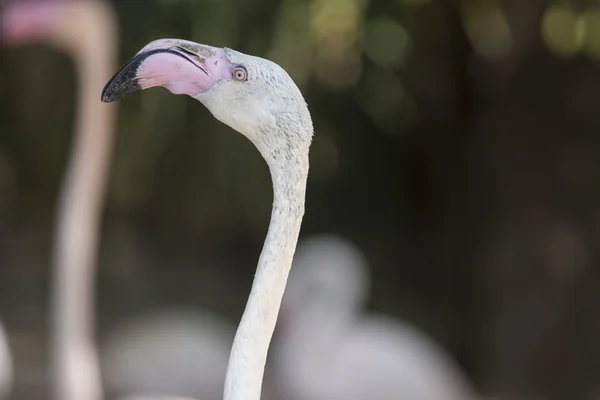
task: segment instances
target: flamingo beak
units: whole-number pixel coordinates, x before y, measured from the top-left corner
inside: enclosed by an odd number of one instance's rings
[[[221,79],[230,77],[236,67],[229,62],[223,49],[177,39],[160,39],[148,44],[121,68],[106,85],[102,92],[101,101],[108,103],[140,90],[160,86],[165,87],[174,94],[185,94],[193,97],[206,91]]]

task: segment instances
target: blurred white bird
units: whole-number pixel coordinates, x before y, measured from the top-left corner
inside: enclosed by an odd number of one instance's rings
[[[111,331],[103,344],[101,354],[104,378],[108,392],[114,394],[120,399],[182,399],[221,400],[229,355],[234,335],[233,327],[220,317],[206,310],[200,309],[164,309],[151,312],[126,321]]]
[[[296,253],[283,301],[272,356],[272,381],[278,385],[278,392],[284,398],[294,400],[465,400],[473,398],[473,391],[468,380],[446,352],[423,332],[408,324],[380,316],[360,314],[360,309],[366,300],[369,285],[366,259],[357,247],[338,236],[320,235],[301,242]]]
[[[57,202],[57,221],[52,252],[52,291],[51,368],[53,397],[62,400],[99,400],[103,398],[94,329],[95,307],[94,282],[102,216],[108,183],[116,108],[101,104],[98,98],[102,86],[114,68],[118,47],[118,27],[116,14],[111,3],[102,1],[71,1],[43,0],[39,1],[12,1],[2,5],[0,16],[0,42],[5,45],[20,46],[40,41],[53,45],[73,58],[79,84],[73,147],[61,187],[61,192]],[[57,79],[44,70],[45,80]]]
[[[119,397],[118,400],[198,400],[196,399],[187,397],[183,397],[175,396],[177,397],[167,396],[160,396],[130,395],[132,396],[128,395],[127,396]]]
[[[198,400],[196,399],[187,397],[183,397],[175,396],[177,397],[167,396],[160,396],[130,395],[132,396],[128,395],[127,396],[119,397],[118,400]]]
[[[11,391],[13,379],[13,370],[12,357],[11,355],[7,336],[4,330],[2,323],[0,321],[0,400],[8,399]]]

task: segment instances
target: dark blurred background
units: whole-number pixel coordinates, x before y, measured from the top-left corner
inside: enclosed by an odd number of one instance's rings
[[[179,37],[269,58],[286,68],[307,98],[315,128],[302,237],[321,232],[339,233],[353,240],[366,254],[374,272],[370,308],[414,322],[442,344],[454,356],[483,393],[516,393],[550,399],[593,400],[600,399],[600,48],[600,3],[589,0],[556,1],[536,0],[114,0],[121,30],[119,64],[130,58],[149,41],[163,37]],[[153,307],[203,305],[237,322],[243,310],[269,220],[272,194],[267,166],[248,140],[217,121],[196,100],[157,89],[119,101],[119,120],[104,218],[98,280],[99,335],[117,321]],[[13,344],[21,386],[30,388],[20,398],[34,399],[46,392],[50,257],[56,200],[72,137],[77,83],[71,58],[45,44],[0,51],[0,314]]]

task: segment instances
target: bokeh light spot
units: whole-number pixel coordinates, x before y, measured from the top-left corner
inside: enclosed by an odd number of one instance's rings
[[[548,8],[543,16],[542,25],[542,36],[546,44],[553,53],[565,57],[573,56],[580,50],[583,44],[585,36],[585,24],[583,19],[578,18],[577,14],[570,8],[562,5],[555,5]]]
[[[475,50],[480,56],[489,60],[497,60],[507,58],[510,54],[513,44],[513,35],[511,31],[505,14],[498,4],[491,3],[475,8],[463,8],[463,15],[465,26],[469,39]]]
[[[362,2],[355,0],[316,0],[312,3],[311,12],[311,22],[310,26],[315,54],[313,69],[317,78],[323,86],[331,89],[342,90],[354,86],[359,80],[362,70],[361,58],[357,46],[358,33],[362,25]]]
[[[583,51],[585,55],[594,60],[600,61],[600,9],[593,9],[587,11],[581,16],[581,20],[584,26],[585,35],[584,36]]]
[[[387,17],[378,17],[370,21],[367,27],[364,40],[364,51],[375,63],[382,67],[387,68],[397,66],[406,56],[410,47],[410,38],[407,32],[398,22],[391,18]]]

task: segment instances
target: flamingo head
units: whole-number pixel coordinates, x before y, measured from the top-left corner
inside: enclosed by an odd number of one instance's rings
[[[102,101],[111,102],[136,91],[156,87],[164,87],[174,94],[183,94],[193,97],[207,107],[214,117],[246,136],[255,144],[268,162],[279,155],[281,159],[290,151],[299,150],[306,154],[312,138],[312,123],[308,109],[301,92],[283,68],[271,61],[226,48],[219,48],[179,39],[160,39],[150,43],[140,50],[107,84],[102,93]]]

